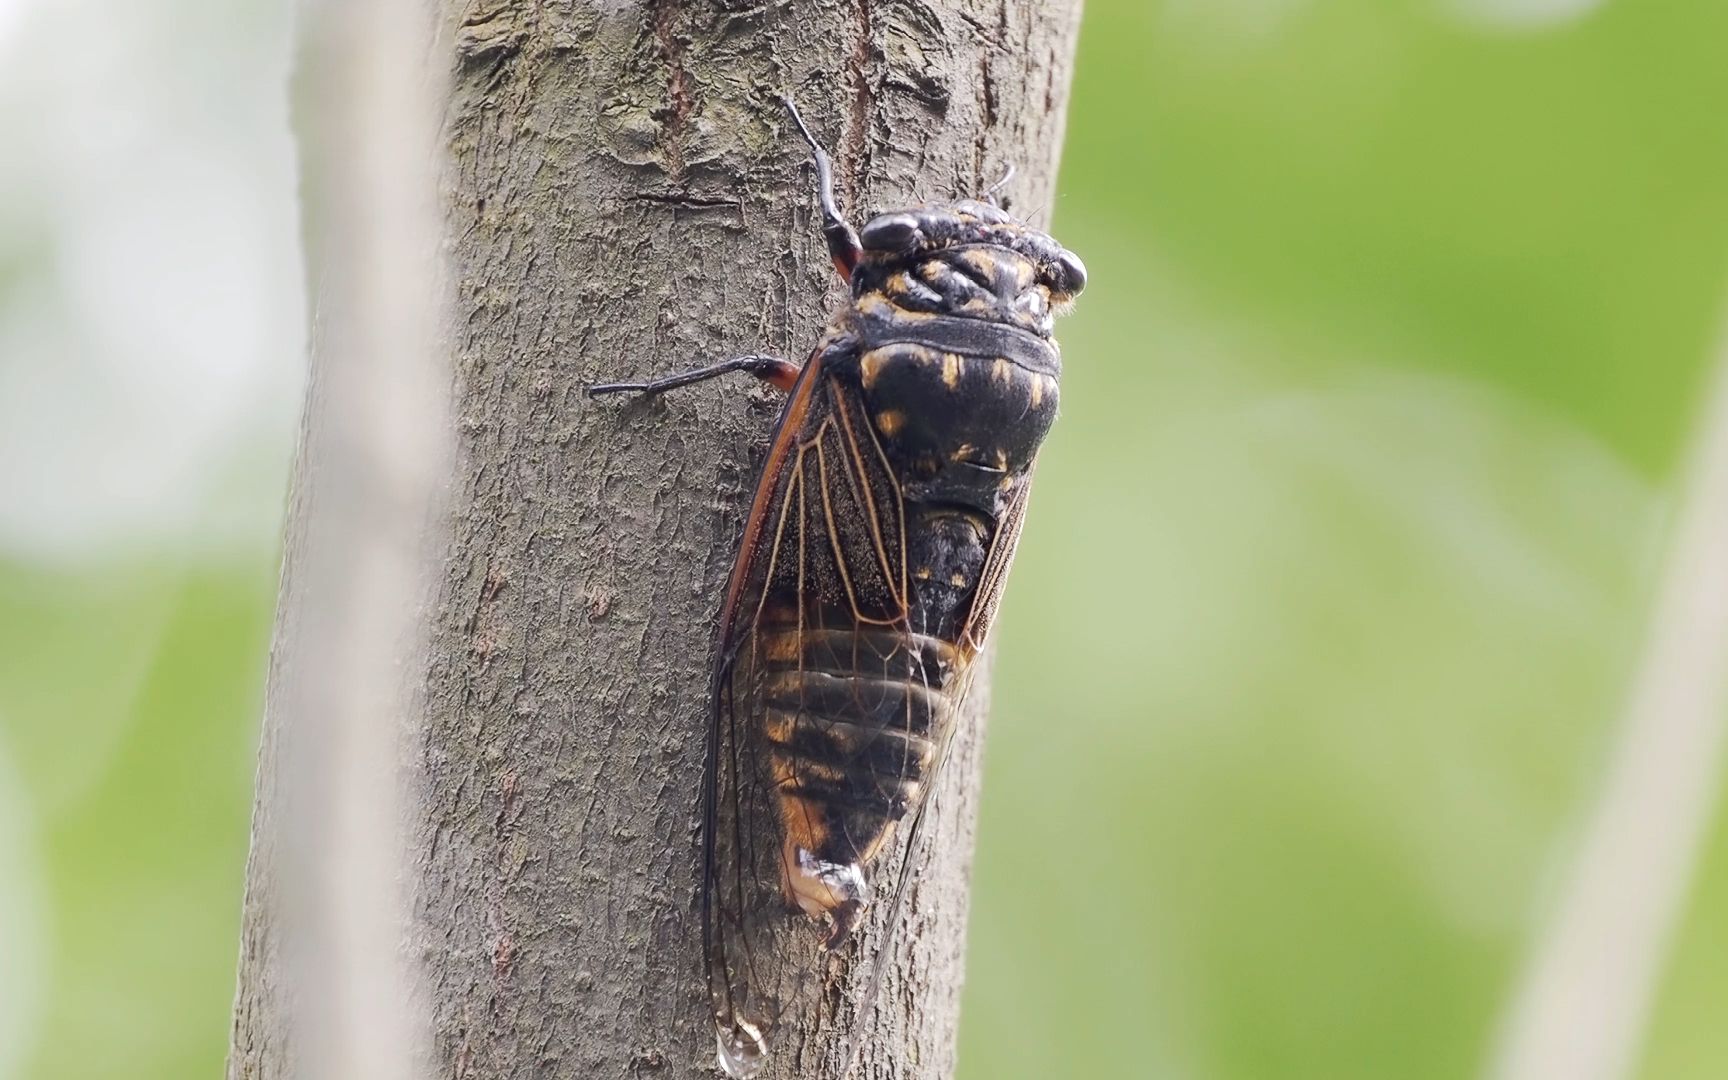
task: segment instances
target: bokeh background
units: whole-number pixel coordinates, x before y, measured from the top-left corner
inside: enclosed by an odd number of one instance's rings
[[[1716,339],[1728,260],[1728,5],[1691,0],[1088,0],[1055,230],[1087,259],[1094,283],[1065,330],[1064,418],[1049,448],[1001,634],[962,1043],[962,1078],[1456,1078],[1480,1075],[1599,785],[1641,646]],[[216,1076],[226,1046],[252,765],[305,327],[287,97],[289,14],[282,0],[0,0],[0,1027],[0,1079]],[[1715,823],[1698,863],[1633,1075],[1648,1080],[1728,1076],[1728,832]]]

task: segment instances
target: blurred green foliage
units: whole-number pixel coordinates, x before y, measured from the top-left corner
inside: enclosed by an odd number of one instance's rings
[[[1706,368],[1728,256],[1727,6],[1614,0],[1577,19],[1509,31],[1454,17],[1445,0],[1090,0],[1055,230],[1088,260],[1094,282],[1064,333],[1064,418],[1048,452],[1000,640],[962,1045],[962,1077],[1455,1078],[1476,1075],[1595,784],[1640,638],[1665,518]],[[48,568],[19,555],[0,562],[0,760],[17,780],[29,833],[0,837],[0,855],[41,869],[40,1002],[19,1077],[214,1076],[224,1051],[275,553],[259,547],[227,560],[108,557]],[[1728,825],[1718,825],[1652,1021],[1644,1080],[1719,1077],[1728,1058]]]
[[[48,998],[20,1075],[31,1080],[89,1080],[94,1077],[174,1078],[221,1075],[232,996],[255,739],[274,593],[274,555],[262,550],[243,565],[186,567],[136,562],[72,572],[0,564],[0,729],[34,808],[46,890],[48,955],[39,976]]]
[[[1712,120],[1728,97],[1722,5],[1610,3],[1579,21],[1506,33],[1445,18],[1438,4],[1319,0],[1305,4],[1088,3],[1055,227],[1088,261],[1093,284],[1064,328],[1064,416],[1047,452],[1000,639],[961,1051],[963,1077],[1460,1078],[1478,1074],[1595,785],[1641,634],[1665,518],[1711,351],[1728,252],[1728,129]],[[1720,830],[1660,1000],[1642,1074],[1647,1080],[1718,1077],[1728,1068],[1728,847]]]

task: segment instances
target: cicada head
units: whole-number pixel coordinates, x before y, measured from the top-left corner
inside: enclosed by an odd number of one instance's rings
[[[992,204],[969,200],[877,215],[859,233],[864,255],[852,279],[855,297],[877,292],[904,310],[1006,323],[1049,337],[1055,315],[1062,313],[1086,285],[1086,271],[1080,259],[1047,234],[1027,226]]]

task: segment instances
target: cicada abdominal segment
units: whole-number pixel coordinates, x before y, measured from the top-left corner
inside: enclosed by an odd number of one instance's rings
[[[823,951],[839,948],[873,905],[887,903],[891,930],[908,877],[919,861],[921,822],[959,727],[976,656],[988,636],[1020,532],[1037,452],[1057,413],[1061,364],[1052,323],[1086,284],[1083,265],[1051,237],[1016,220],[992,201],[963,201],[879,214],[856,231],[836,206],[829,159],[788,100],[792,121],[812,149],[825,244],[851,292],[803,365],[751,355],[663,379],[593,386],[591,393],[658,392],[733,371],[750,372],[790,392],[757,481],[720,612],[704,773],[702,865],[703,948],[721,1067],[734,1078],[756,1074],[794,1011],[823,1005],[815,985]],[[868,1015],[879,969],[869,977],[854,1016]],[[885,865],[899,870],[890,884],[873,879]]]
[[[768,629],[770,649],[789,659],[768,663],[756,679],[762,704],[763,730],[780,799],[783,877],[789,901],[806,915],[829,920],[824,943],[832,949],[845,938],[872,897],[864,869],[874,862],[896,823],[919,803],[952,722],[952,704],[942,692],[947,672],[955,667],[953,646],[928,636],[905,635],[886,627],[857,630],[804,630],[790,625]]]

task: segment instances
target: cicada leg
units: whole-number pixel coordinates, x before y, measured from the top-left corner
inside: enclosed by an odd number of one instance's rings
[[[745,372],[755,376],[783,391],[791,391],[800,371],[800,366],[787,359],[765,355],[751,354],[726,360],[700,368],[640,382],[624,382],[592,385],[586,390],[590,397],[620,393],[658,393],[692,384],[733,372]]]
[[[817,176],[817,194],[823,221],[823,234],[833,263],[843,280],[848,282],[862,255],[862,249],[857,232],[839,211],[834,192],[833,168],[829,155],[806,126],[790,96],[782,96],[782,100],[799,132],[811,149]]]

